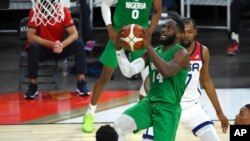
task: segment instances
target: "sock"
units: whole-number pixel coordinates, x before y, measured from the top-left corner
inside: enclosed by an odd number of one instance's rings
[[[97,105],[93,105],[90,103],[88,107],[86,115],[87,114],[93,114],[94,116],[96,109]]]
[[[239,42],[239,35],[237,33],[233,32],[232,31],[231,38],[231,39],[237,42],[238,44]]]

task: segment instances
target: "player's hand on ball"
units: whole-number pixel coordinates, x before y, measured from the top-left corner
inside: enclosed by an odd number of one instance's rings
[[[146,28],[148,29],[145,29],[145,33],[146,32],[151,36],[152,36],[152,32],[153,33],[151,29],[150,28]]]
[[[152,36],[151,32],[148,32],[148,30],[146,30],[144,35],[143,38],[143,46],[146,48],[151,47],[151,40],[152,40],[151,36]]]

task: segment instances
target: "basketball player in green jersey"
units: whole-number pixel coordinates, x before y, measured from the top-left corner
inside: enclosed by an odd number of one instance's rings
[[[126,76],[131,76],[143,70],[148,64],[149,68],[150,86],[148,95],[136,104],[124,112],[116,121],[113,126],[119,137],[119,141],[124,141],[124,137],[126,133],[135,130],[141,130],[151,126],[153,126],[155,141],[175,141],[176,132],[181,114],[181,109],[180,102],[185,89],[185,83],[189,67],[189,54],[186,49],[178,44],[178,40],[182,35],[184,28],[183,22],[178,19],[168,19],[162,30],[160,40],[162,44],[154,49],[151,44],[151,35],[147,33],[145,35],[143,41],[146,51],[143,56],[130,63],[127,58],[123,50],[117,41],[116,52],[117,60],[122,73]],[[110,135],[109,134],[110,139],[116,138],[116,134]],[[105,130],[104,128],[99,130]]]
[[[103,91],[104,87],[109,80],[114,70],[118,65],[115,52],[115,43],[117,36],[118,32],[123,26],[134,23],[140,25],[145,28],[147,33],[151,35],[157,25],[161,15],[161,11],[162,7],[161,4],[161,0],[103,0],[102,7],[101,5],[102,15],[108,31],[109,38],[110,38],[107,44],[105,49],[100,58],[100,60],[103,65],[102,73],[100,77],[96,82],[93,89],[93,94],[86,113],[84,116],[84,119],[82,129],[85,132],[91,133],[93,130],[93,126],[94,116],[96,108],[97,102]],[[116,3],[116,7],[113,19],[113,24],[111,21],[111,12],[110,7]],[[150,24],[149,25],[149,20],[151,9],[153,13]],[[145,50],[141,50],[134,53],[138,56]]]

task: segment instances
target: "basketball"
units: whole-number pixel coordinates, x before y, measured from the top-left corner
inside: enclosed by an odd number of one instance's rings
[[[144,32],[145,32],[143,28],[143,27],[139,26],[141,25],[135,24],[132,24],[128,25],[124,27],[123,26],[122,32],[120,38],[121,39],[120,42],[121,46],[127,50],[131,51],[135,51],[141,49],[143,46],[143,40]]]

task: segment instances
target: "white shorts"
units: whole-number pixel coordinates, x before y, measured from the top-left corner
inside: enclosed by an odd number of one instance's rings
[[[194,134],[200,129],[206,126],[207,125],[209,125],[214,124],[208,116],[205,110],[202,106],[199,101],[193,101],[191,102],[181,102],[182,112],[180,120],[180,123],[184,126],[190,129]]]

